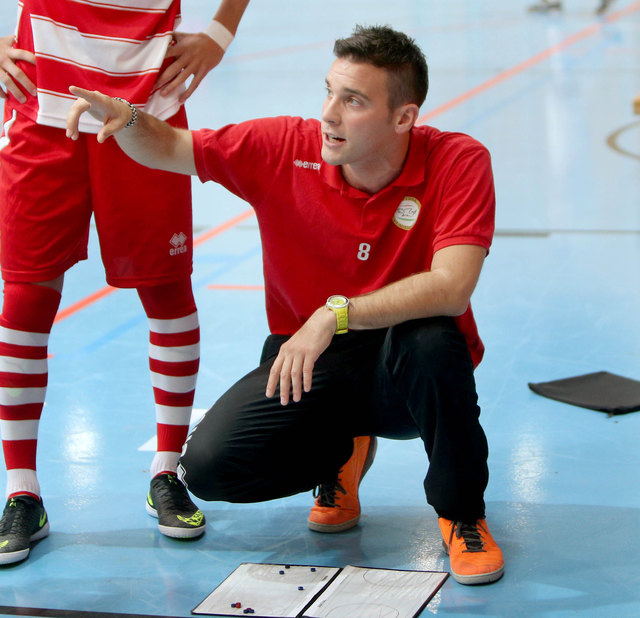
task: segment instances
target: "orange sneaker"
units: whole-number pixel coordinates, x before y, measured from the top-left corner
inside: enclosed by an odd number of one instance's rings
[[[478,520],[473,524],[452,521],[444,518],[439,518],[439,524],[443,539],[443,549],[450,557],[450,566],[453,578],[461,584],[481,584],[494,582],[502,576],[504,571],[504,562],[502,552],[492,537],[487,526],[485,519]]]
[[[360,506],[358,496],[359,484],[373,462],[377,446],[376,437],[364,436],[354,438],[354,447],[352,456],[339,472],[335,481],[321,484],[318,488],[317,494],[314,490],[315,503],[311,510],[308,520],[308,527],[315,532],[331,533],[340,532],[354,527],[360,519]]]

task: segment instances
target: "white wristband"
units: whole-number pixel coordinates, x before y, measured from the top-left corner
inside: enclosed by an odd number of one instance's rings
[[[204,31],[207,35],[225,51],[226,51],[233,40],[234,36],[224,25],[214,19],[210,23]]]

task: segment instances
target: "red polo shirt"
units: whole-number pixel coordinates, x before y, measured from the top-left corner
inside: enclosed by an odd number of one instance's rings
[[[450,245],[473,244],[489,249],[494,229],[495,198],[489,153],[481,144],[464,134],[442,132],[426,125],[413,128],[406,162],[399,178],[372,196],[350,186],[343,178],[340,168],[322,162],[320,122],[287,116],[250,121],[213,130],[193,131],[196,167],[201,181],[214,180],[252,205],[256,212],[262,240],[267,316],[272,334],[294,334],[330,294],[360,295],[431,267],[434,252]],[[470,308],[456,320],[467,342],[475,366],[480,362],[484,349]]]

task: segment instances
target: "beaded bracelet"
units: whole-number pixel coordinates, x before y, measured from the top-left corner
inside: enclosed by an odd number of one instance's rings
[[[138,112],[137,108],[128,101],[120,97],[113,97],[114,100],[120,101],[128,105],[131,110],[131,117],[129,121],[124,125],[124,129],[132,126],[136,123],[138,116]]]

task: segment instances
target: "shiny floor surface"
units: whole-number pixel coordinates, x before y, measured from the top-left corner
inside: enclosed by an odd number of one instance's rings
[[[487,354],[477,373],[483,424],[489,439],[491,480],[486,494],[488,522],[507,559],[504,579],[491,586],[464,587],[449,579],[421,616],[640,616],[640,413],[613,417],[536,396],[526,384],[604,370],[640,380],[640,116],[633,116],[631,100],[640,93],[640,1],[617,0],[602,17],[595,14],[597,0],[567,0],[559,13],[530,13],[525,2],[490,0],[302,1],[298,0],[253,0],[227,57],[188,103],[192,127],[217,126],[251,117],[281,114],[319,116],[333,39],[348,34],[355,23],[387,23],[414,36],[425,51],[430,65],[431,89],[420,120],[443,129],[467,132],[486,144],[492,153],[498,197],[497,234],[473,302]],[[343,566],[348,564],[401,569],[447,570],[434,512],[426,505],[421,484],[427,463],[420,441],[381,441],[378,457],[360,489],[364,515],[358,528],[335,537],[309,532],[305,526],[311,495],[252,505],[201,504],[209,522],[205,537],[190,543],[163,538],[143,509],[155,430],[147,365],[146,321],[133,291],[116,291],[90,300],[106,286],[94,236],[89,260],[69,272],[59,319],[51,339],[50,388],[41,426],[39,473],[52,534],[37,544],[26,562],[0,570],[0,611],[8,615],[54,616],[152,615],[185,616],[242,561]],[[215,186],[194,184],[196,237],[194,282],[202,323],[203,349],[196,408],[206,408],[256,361],[266,332],[258,231],[246,205]],[[204,28],[217,2],[183,0],[184,31]],[[14,22],[13,0],[0,3],[1,32],[10,32]]]

